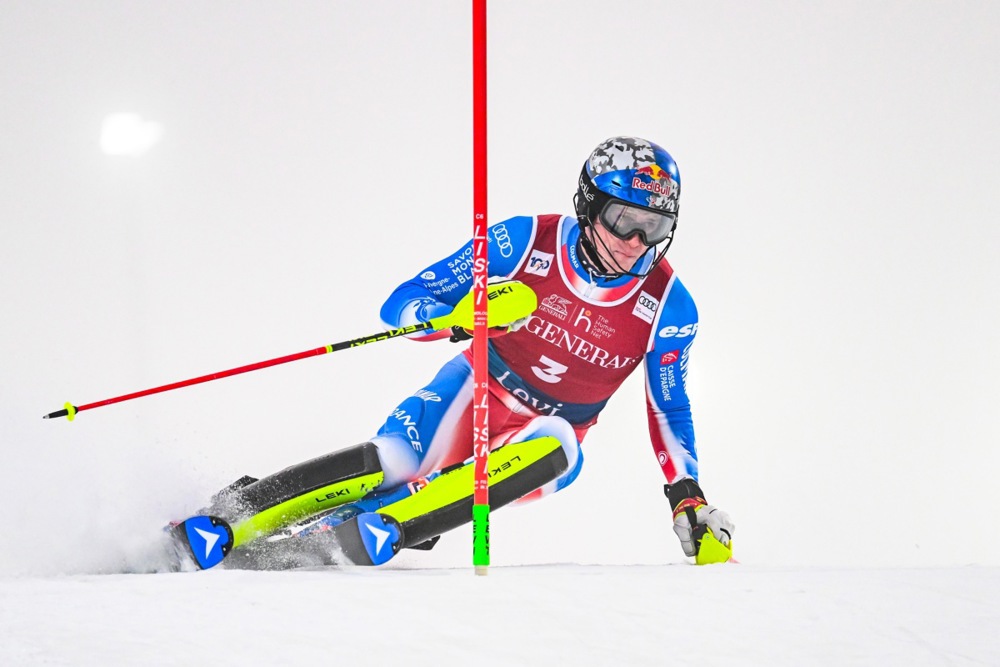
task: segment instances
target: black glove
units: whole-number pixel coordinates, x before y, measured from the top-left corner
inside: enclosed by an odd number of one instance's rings
[[[449,338],[450,342],[457,343],[471,340],[473,337],[472,333],[460,326],[456,326],[451,327],[452,334]]]

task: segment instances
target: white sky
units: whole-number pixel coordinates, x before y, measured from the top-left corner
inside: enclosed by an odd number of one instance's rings
[[[260,474],[367,439],[397,402],[426,382],[457,346],[394,341],[84,413],[74,423],[41,421],[46,412],[378,331],[378,306],[396,284],[458,247],[472,231],[470,3],[453,0],[421,3],[301,2],[6,2],[0,10],[0,303],[4,312],[0,344],[0,498],[8,522],[0,541],[0,568],[72,572],[102,567],[125,546],[113,538],[124,525],[150,526],[199,506],[209,492],[243,473]],[[998,314],[996,157],[1000,152],[1000,4],[980,2],[677,3],[504,0],[490,7],[490,210],[493,221],[518,214],[571,213],[576,176],[591,148],[608,136],[633,133],[661,144],[678,159],[684,187],[680,226],[669,257],[697,301],[702,321],[690,373],[704,489],[737,520],[736,555],[747,563],[930,564],[1000,563],[992,517],[997,507]],[[629,380],[587,438],[583,476],[570,489],[532,507],[495,513],[492,546],[498,564],[565,562],[660,563],[681,561],[647,433],[640,377]],[[112,157],[100,152],[101,122],[119,111],[162,125],[162,140],[141,157]],[[472,540],[462,534],[443,541],[424,563],[467,564]],[[19,550],[26,535],[41,549]]]

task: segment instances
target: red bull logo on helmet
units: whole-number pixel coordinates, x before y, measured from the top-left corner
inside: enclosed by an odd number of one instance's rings
[[[642,190],[666,197],[671,197],[675,196],[676,190],[676,184],[671,177],[670,173],[655,164],[654,164],[635,169],[631,186],[635,189]]]
[[[670,174],[656,164],[646,166],[636,169],[635,172],[638,175],[643,175],[651,177],[655,180],[670,179]]]

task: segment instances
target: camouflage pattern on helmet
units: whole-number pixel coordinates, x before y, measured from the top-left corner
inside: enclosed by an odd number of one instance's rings
[[[678,209],[680,189],[680,179],[678,169],[673,159],[663,148],[649,141],[635,137],[617,136],[604,141],[592,152],[586,163],[587,173],[598,189],[610,196],[643,206],[676,213]]]
[[[634,169],[656,163],[653,147],[648,141],[633,137],[614,137],[601,143],[591,154],[588,161],[589,171],[592,178],[606,172]]]

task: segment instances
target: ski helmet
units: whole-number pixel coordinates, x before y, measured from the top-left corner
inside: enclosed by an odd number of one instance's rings
[[[642,138],[619,136],[603,141],[590,155],[582,168],[574,201],[581,230],[580,240],[584,251],[581,255],[599,275],[610,277],[625,275],[641,277],[649,274],[664,256],[672,240],[678,214],[680,190],[680,176],[675,160],[661,147]],[[624,239],[637,235],[653,254],[645,256],[633,267],[611,266],[607,266],[598,253],[596,244],[604,242],[594,234],[594,226],[599,223],[617,237]]]

